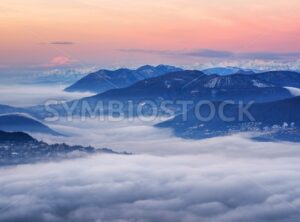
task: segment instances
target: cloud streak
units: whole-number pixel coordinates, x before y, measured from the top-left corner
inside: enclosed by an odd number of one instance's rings
[[[291,52],[287,53],[273,52],[249,52],[247,53],[236,53],[235,57],[246,59],[258,59],[275,60],[286,59],[299,58],[300,56],[300,52]]]
[[[66,41],[53,41],[55,42],[51,42],[48,44],[57,45],[74,45],[75,43],[76,42]]]
[[[199,49],[201,50],[190,51],[192,52],[187,52],[183,53],[183,55],[190,56],[200,57],[215,58],[226,58],[233,57],[236,55],[232,52],[228,51],[221,51],[209,49]]]
[[[158,50],[136,49],[120,49],[119,51],[127,53],[135,53],[154,54],[164,56],[188,56],[204,58],[209,58],[232,59],[254,59],[273,60],[292,59],[299,58],[300,56],[300,52],[286,52],[288,53],[282,52],[238,52],[228,51],[209,49],[186,50],[179,50],[175,51],[169,50]]]
[[[72,41],[50,41],[52,42],[43,43],[41,44],[56,45],[75,45],[76,43]]]
[[[164,50],[157,50],[141,49],[137,49],[131,48],[133,49],[118,49],[118,51],[126,53],[134,53],[151,54],[157,55],[170,56],[176,56],[180,55],[180,51]]]

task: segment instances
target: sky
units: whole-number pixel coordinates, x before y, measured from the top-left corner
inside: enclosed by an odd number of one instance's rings
[[[95,65],[105,67],[134,66],[144,64],[154,64],[167,63],[175,65],[197,64],[230,61],[250,61],[255,60],[271,62],[281,61],[288,62],[295,61],[299,63],[300,53],[300,13],[300,2],[296,0],[209,0],[162,0],[158,1],[142,0],[120,0],[116,1],[106,0],[2,0],[0,4],[0,26],[1,34],[0,49],[0,69],[8,70],[25,68],[30,69],[50,69],[60,67],[82,67]]]

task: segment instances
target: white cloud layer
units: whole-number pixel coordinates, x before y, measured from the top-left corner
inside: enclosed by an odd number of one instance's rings
[[[48,100],[71,100],[93,95],[94,94],[88,93],[72,93],[64,92],[63,89],[67,86],[53,85],[40,85],[42,86],[34,85],[0,85],[0,104],[10,105],[15,106],[21,107],[26,106],[38,105],[42,104]]]
[[[152,127],[155,122],[149,121],[142,121],[137,119],[117,121],[101,120],[99,118],[82,120],[78,118],[69,122],[65,119],[62,119],[58,122],[48,124],[51,128],[65,135],[70,135],[67,137],[57,137],[46,135],[42,135],[36,134],[35,137],[46,141],[50,143],[60,143],[65,142],[72,145],[78,144],[83,145],[91,145],[99,148],[106,147],[111,148],[117,151],[125,151],[141,154],[147,154],[163,156],[170,155],[200,154],[205,153],[220,153],[224,155],[264,156],[269,155],[277,156],[288,155],[292,152],[297,152],[300,145],[291,143],[270,143],[254,142],[248,139],[250,135],[237,135],[229,136],[218,139],[213,138],[204,140],[186,140],[174,136],[171,130],[167,129],[163,129]],[[235,152],[241,148],[243,146],[243,152]],[[281,148],[286,146],[286,150]]]
[[[191,222],[205,221],[210,222],[266,222],[295,222],[300,220],[300,176],[299,153],[290,156],[276,157],[229,157],[211,154],[189,155],[162,157],[145,155],[125,156],[102,155],[81,159],[56,163],[40,164],[4,169],[0,169],[1,178],[0,183],[0,221],[40,221],[58,222],[95,221],[140,221],[146,222],[155,221],[174,222],[178,221]],[[241,147],[236,152],[241,154],[246,147]],[[222,141],[218,140],[220,146]]]

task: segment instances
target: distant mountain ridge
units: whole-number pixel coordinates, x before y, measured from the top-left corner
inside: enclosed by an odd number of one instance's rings
[[[211,110],[207,106],[202,108],[201,110],[193,108],[186,113],[177,116],[170,120],[158,124],[157,127],[170,128],[174,130],[175,134],[181,137],[199,139],[226,135],[231,133],[244,132],[253,132],[258,131],[265,132],[272,136],[272,137],[284,140],[295,141],[300,142],[300,117],[298,113],[300,110],[300,97],[293,98],[267,103],[255,103],[249,108],[249,112],[253,118],[253,119],[246,117],[240,120],[239,105],[231,104],[226,105],[224,112],[225,116],[235,120],[229,121],[222,119],[219,115],[215,115],[212,119],[206,122],[200,119],[199,115],[206,117],[208,116]],[[217,102],[213,105],[218,110],[222,102]],[[187,119],[183,118],[187,115]]]
[[[207,75],[200,71],[194,70],[189,70],[185,71],[173,72],[156,77],[142,80],[127,87],[123,88],[109,90],[103,93],[68,102],[66,104],[70,107],[77,102],[73,115],[83,115],[82,108],[84,104],[89,104],[92,110],[100,102],[106,103],[110,101],[117,101],[125,105],[124,109],[127,109],[126,105],[130,101],[132,102],[134,111],[136,111],[138,104],[148,99],[158,105],[163,101],[191,101],[196,102],[200,100],[220,101],[227,100],[241,101],[246,102],[254,100],[256,102],[266,102],[280,100],[295,97],[291,90],[284,87],[280,87],[261,79],[257,78],[257,74],[249,75],[239,74],[235,74],[227,76],[211,75]],[[27,107],[27,112],[36,117],[42,119],[51,116],[43,106]],[[67,116],[66,111],[62,105],[52,105],[51,107],[58,111],[61,116]],[[178,106],[170,106],[170,112],[179,113]],[[108,113],[110,107],[104,107],[104,115]]]
[[[19,132],[8,132],[0,131],[0,143],[8,143],[6,142],[15,143],[23,143],[32,142],[36,140],[29,135],[25,133]]]
[[[23,108],[16,107],[5,105],[0,104],[0,114],[4,114],[8,113],[6,114],[13,113],[27,113],[27,110]]]
[[[226,75],[228,76],[211,75],[201,79],[202,80],[197,83],[199,83],[198,87],[217,89],[234,89],[239,88],[243,89],[256,88],[261,88],[274,87],[276,86],[266,81],[262,80],[258,78],[254,75],[242,75],[244,74],[236,73],[238,74]]]
[[[228,76],[208,75],[196,70],[186,71],[174,72],[153,78],[143,80],[125,88],[110,90],[90,97],[86,97],[79,100],[71,101],[65,104],[69,107],[76,106],[71,115],[78,116],[85,116],[89,114],[85,108],[88,103],[90,110],[97,111],[92,115],[109,115],[111,108],[108,102],[115,101],[122,104],[121,114],[126,116],[131,115],[136,116],[139,109],[143,105],[145,101],[150,101],[157,106],[157,113],[160,115],[173,115],[182,112],[182,106],[175,104],[179,101],[193,102],[195,104],[201,100],[217,101],[232,100],[236,102],[242,101],[245,102],[253,101],[258,102],[268,102],[290,98],[295,96],[289,90],[283,87],[278,87],[268,82],[259,79],[254,75],[250,75],[236,74]],[[39,117],[43,118],[47,117],[47,113],[43,111],[41,107],[33,107],[29,111],[38,113]],[[54,105],[50,107],[56,110],[62,116],[69,115],[62,105]],[[166,109],[162,109],[161,104],[166,101],[171,102]],[[150,110],[146,107],[145,113],[149,113]],[[98,106],[101,102],[101,114]],[[129,108],[129,101],[133,105]]]
[[[285,87],[293,87],[300,88],[300,73],[291,71],[269,71],[271,72],[266,72],[260,73],[255,75],[257,78],[271,83],[278,86]]]
[[[214,68],[210,68],[202,70],[202,72],[208,75],[219,75],[223,76],[235,74],[239,73],[240,74],[255,74],[255,71],[254,71],[250,69],[244,69],[236,67],[212,67]]]
[[[207,75],[200,71],[184,71],[169,73],[161,76],[140,81],[126,88],[111,90],[101,94],[83,99],[84,100],[107,100],[111,99],[123,101],[124,100],[137,100],[150,99],[155,100],[159,98],[167,100],[175,100],[208,99],[214,101],[227,99],[240,100],[245,100],[270,101],[280,99],[288,98],[292,96],[288,90],[274,85],[258,78],[254,75],[249,75],[235,74],[227,76],[211,75]]]
[[[4,131],[13,132],[25,132],[38,133],[49,134],[57,136],[63,136],[50,128],[41,122],[29,116],[30,115],[15,113],[11,113],[13,114],[6,114],[0,115],[0,130]]]
[[[124,88],[112,89],[96,95],[65,103],[70,106],[75,103],[78,103],[74,111],[73,115],[85,115],[80,111],[84,103],[88,103],[92,108],[99,102],[103,102],[116,101],[126,104],[130,101],[133,103],[133,109],[136,110],[139,103],[143,103],[143,101],[148,100],[158,104],[164,101],[191,101],[196,102],[200,100],[221,101],[226,100],[243,101],[268,102],[290,98],[298,95],[299,90],[293,86],[300,84],[299,73],[289,71],[284,85],[281,80],[284,75],[285,71],[271,72],[271,79],[267,79],[265,76],[269,77],[268,73],[251,74],[247,75],[239,73],[225,76],[215,75],[207,75],[200,71],[196,70],[183,70],[185,71],[171,72],[166,74],[151,78],[144,79]],[[50,116],[43,106],[37,106],[24,109],[23,112],[42,119]],[[53,105],[51,107],[57,110],[61,116],[66,116],[67,114],[62,105]],[[13,107],[2,106],[2,111],[0,105],[0,113],[14,112]],[[178,114],[181,110],[177,110],[177,106],[172,106],[167,112]],[[144,72],[151,73],[151,66],[146,66],[139,68]],[[106,115],[110,107],[104,107],[105,112],[101,114]],[[22,108],[15,108],[18,110]]]
[[[96,72],[90,74],[84,77],[72,85],[66,88],[65,91],[70,92],[75,92],[77,91],[82,92],[91,91],[89,92],[101,93],[107,91],[111,89],[122,88],[129,86],[141,80],[159,76],[167,73],[172,72],[180,71],[183,69],[175,67],[164,65],[159,65],[155,67],[149,65],[145,65],[135,70],[124,68],[112,71],[113,70],[100,70]]]

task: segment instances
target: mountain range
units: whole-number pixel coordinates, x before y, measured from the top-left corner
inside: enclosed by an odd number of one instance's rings
[[[260,138],[270,138],[294,141],[300,141],[300,117],[297,111],[300,111],[300,97],[265,103],[254,103],[248,110],[250,116],[245,115],[241,120],[240,113],[240,106],[236,104],[227,104],[224,108],[225,120],[221,115],[215,114],[208,122],[198,117],[207,117],[211,114],[211,110],[208,106],[198,107],[194,107],[188,111],[188,113],[181,114],[167,121],[158,124],[157,127],[168,128],[173,129],[176,135],[186,138],[192,138],[196,139],[227,135],[236,132],[256,132],[267,133]],[[222,103],[223,102],[215,102],[214,106],[218,111]],[[232,118],[230,120],[226,118]]]
[[[256,74],[256,76],[257,78],[271,83],[278,86],[285,87],[293,87],[300,88],[300,73],[296,72],[288,71],[269,71],[271,72],[267,72]]]
[[[233,99],[246,100],[253,99],[257,101],[271,101],[291,97],[291,92],[283,87],[294,87],[300,84],[300,74],[287,72],[287,76],[284,83],[280,81],[281,77],[285,72],[270,73],[273,77],[269,79],[265,78],[269,73],[253,74],[252,75],[234,74],[226,76],[212,75],[207,75],[200,71],[179,71],[148,79],[142,80],[132,85],[125,88],[110,90],[85,99],[151,99],[161,97],[165,99],[172,99],[203,98],[214,100]]]
[[[79,109],[82,103],[96,104],[99,101],[118,101],[125,104],[130,100],[134,105],[149,100],[157,104],[167,100],[170,101],[191,101],[196,102],[200,100],[221,101],[226,100],[243,101],[245,102],[253,100],[257,102],[265,102],[278,100],[293,97],[293,94],[287,89],[258,78],[254,75],[235,74],[227,76],[211,75],[207,75],[200,71],[182,71],[178,72],[173,72],[161,76],[140,81],[128,87],[119,89],[113,89],[97,95],[79,100]]]
[[[282,71],[278,72],[271,72],[272,78],[266,79],[269,73],[251,74],[247,75],[243,74],[235,74],[223,76],[217,75],[207,75],[200,71],[195,70],[172,72],[152,78],[144,79],[124,88],[112,89],[96,95],[78,100],[67,102],[67,104],[70,108],[74,103],[78,104],[73,114],[81,115],[82,106],[87,103],[93,108],[99,102],[104,102],[104,106],[105,112],[109,111],[109,107],[105,107],[105,104],[111,101],[118,101],[124,105],[124,109],[128,109],[127,105],[129,101],[133,103],[133,109],[136,110],[138,105],[147,99],[158,105],[164,101],[191,101],[195,103],[200,100],[220,101],[227,100],[241,101],[246,102],[250,101],[261,102],[268,102],[290,98],[295,96],[295,89],[287,88],[296,86],[300,84],[299,73],[294,73]],[[27,113],[39,119],[43,119],[49,116],[44,106],[35,106],[24,109],[5,106],[0,106],[0,113],[17,112],[22,112]],[[51,107],[58,111],[61,116],[65,116],[67,114],[61,104],[59,105],[52,105]],[[169,111],[178,114],[182,111],[178,109],[178,105],[170,105]],[[280,80],[285,72],[287,75],[284,84]]]
[[[65,91],[70,92],[84,92],[88,91],[90,92],[101,93],[111,89],[123,88],[131,85],[141,80],[145,79],[159,76],[170,72],[181,71],[182,69],[176,67],[164,65],[159,65],[155,67],[149,65],[145,65],[135,70],[131,69],[124,68],[116,70],[100,70],[96,72],[90,74],[82,78],[81,79],[65,89]]]
[[[238,73],[241,74],[255,74],[255,71],[254,71],[250,69],[244,69],[237,67],[212,67],[214,68],[210,68],[202,70],[202,72],[208,75],[222,75],[220,76],[236,74]]]
[[[211,130],[213,135],[217,135],[219,130],[221,135],[231,130],[248,129],[250,125],[254,124],[256,129],[258,127],[258,121],[267,126],[281,124],[284,120],[291,124],[291,121],[297,123],[295,115],[299,109],[297,96],[299,92],[300,82],[300,75],[298,72],[284,71],[276,71],[250,74],[238,73],[228,75],[206,74],[204,72],[196,70],[187,70],[173,71],[178,68],[163,65],[155,67],[151,66],[143,66],[136,70],[122,69],[114,71],[109,71],[103,70],[87,76],[86,80],[91,78],[91,81],[86,81],[86,89],[93,87],[91,82],[95,82],[92,77],[109,73],[110,78],[120,85],[115,89],[105,88],[107,85],[101,80],[105,87],[100,90],[108,90],[93,96],[83,98],[79,100],[70,101],[64,104],[52,105],[51,108],[56,110],[60,116],[65,116],[68,114],[65,109],[65,105],[71,107],[76,104],[73,115],[85,115],[82,110],[84,105],[89,104],[91,109],[95,108],[99,102],[103,102],[103,113],[93,113],[96,115],[108,115],[111,108],[106,104],[113,100],[123,104],[122,113],[128,115],[129,102],[131,103],[133,112],[129,115],[135,115],[140,105],[144,105],[145,101],[150,101],[158,106],[158,114],[171,116],[172,115],[186,115],[191,117],[192,121],[188,121],[184,123],[179,122],[177,118],[169,122],[158,125],[174,128],[175,132],[179,132],[178,135],[185,135],[185,131],[191,138],[210,133],[204,133],[200,130]],[[222,121],[215,119],[204,128],[198,127],[203,124],[198,122],[193,118],[192,112],[184,113],[176,103],[178,101],[190,101],[194,104],[203,100],[212,101],[217,107],[222,101],[229,100],[246,103],[252,101],[256,102],[252,111],[255,115],[256,122],[247,121],[242,124],[233,122],[229,129]],[[29,114],[39,119],[44,119],[52,115],[42,106],[38,106],[23,108],[17,108],[9,106],[0,105],[0,113],[5,113],[20,112]],[[226,106],[228,114],[235,116],[237,107],[235,104]],[[161,109],[160,104],[166,101],[174,102],[165,110]],[[30,129],[24,127],[18,128],[14,127],[9,131],[25,131]],[[37,131],[41,132],[54,133],[45,126]],[[0,129],[6,130],[14,124],[9,123],[7,128]],[[36,125],[35,121],[26,125]],[[123,78],[129,81],[122,82]],[[17,122],[21,122],[25,120],[17,120]],[[298,132],[293,130],[296,136]],[[146,113],[150,110],[146,108]],[[278,117],[274,114],[278,112]],[[269,122],[272,120],[277,120],[274,122]],[[99,86],[98,82],[95,86]]]

